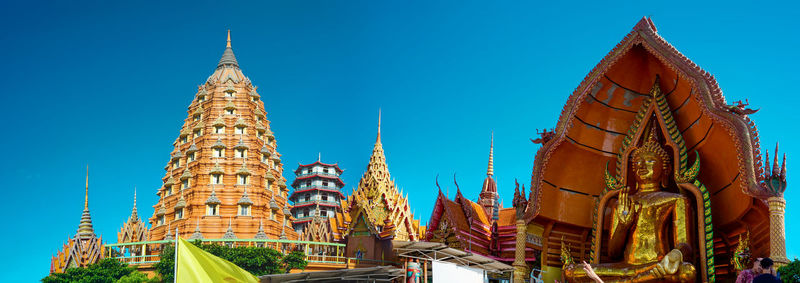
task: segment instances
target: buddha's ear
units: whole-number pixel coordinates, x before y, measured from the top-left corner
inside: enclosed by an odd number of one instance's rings
[[[665,163],[663,172],[661,178],[661,184],[662,188],[667,188],[669,185],[669,179],[673,176],[671,168],[672,168],[671,164],[667,163]]]

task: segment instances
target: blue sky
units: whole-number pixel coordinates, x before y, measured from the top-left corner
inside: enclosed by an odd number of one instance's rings
[[[495,172],[503,202],[509,207],[515,178],[528,185],[537,146],[528,141],[538,129],[553,127],[568,96],[593,66],[644,16],[652,16],[662,36],[693,61],[716,76],[729,102],[747,98],[760,112],[751,116],[758,125],[765,150],[780,141],[788,157],[789,176],[787,234],[800,232],[793,219],[800,217],[800,194],[792,185],[794,159],[799,157],[798,126],[790,116],[799,104],[796,83],[799,44],[797,4],[711,3],[693,1],[688,3],[643,1],[602,5],[597,2],[562,4],[515,1],[489,2],[467,1],[300,1],[145,3],[6,1],[0,3],[0,52],[5,55],[0,73],[3,132],[0,145],[4,152],[0,168],[5,229],[2,248],[5,277],[17,281],[34,281],[48,274],[50,258],[77,229],[82,207],[85,164],[91,165],[90,204],[96,232],[112,243],[130,211],[134,185],[139,188],[139,213],[151,216],[169,153],[197,87],[211,74],[224,49],[226,29],[232,29],[233,47],[243,71],[259,87],[289,177],[297,162],[311,163],[321,151],[323,161],[340,163],[350,192],[364,170],[374,141],[378,107],[383,109],[383,141],[391,174],[408,195],[418,218],[427,223],[435,198],[434,176],[454,194],[451,175],[456,172],[464,194],[475,199],[485,176],[490,131],[495,134]],[[789,258],[800,255],[800,241],[787,242]]]

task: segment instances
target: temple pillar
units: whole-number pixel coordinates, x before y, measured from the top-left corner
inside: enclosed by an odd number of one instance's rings
[[[514,274],[513,278],[514,283],[526,283],[529,275],[527,264],[525,262],[525,256],[526,234],[527,226],[524,220],[518,219],[516,222],[516,237],[515,256],[515,260],[513,263],[514,270]]]
[[[786,203],[785,199],[780,196],[774,196],[767,199],[769,207],[770,217],[770,258],[775,262],[776,266],[782,266],[789,263],[786,253],[784,218]]]

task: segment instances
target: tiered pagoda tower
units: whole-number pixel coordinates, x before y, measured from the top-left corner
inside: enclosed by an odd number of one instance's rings
[[[63,249],[56,254],[51,260],[51,273],[63,273],[67,268],[78,267],[85,267],[98,261],[104,257],[103,250],[102,237],[97,237],[93,229],[90,212],[88,206],[88,165],[87,168],[84,208],[78,230],[75,236],[69,239],[67,243],[63,245]]]
[[[340,177],[343,172],[336,163],[332,164],[323,163],[318,159],[316,162],[305,165],[299,165],[295,172],[296,178],[292,184],[294,191],[288,199],[295,204],[291,210],[292,214],[295,219],[292,224],[295,230],[300,233],[315,216],[326,217],[333,217],[337,212],[341,212],[341,206],[340,201],[345,198],[341,191],[345,184]]]
[[[173,145],[174,149],[167,165],[162,187],[158,190],[159,200],[154,206],[155,213],[149,220],[151,225],[150,240],[160,240],[174,237],[176,227],[181,237],[214,239],[227,238],[253,239],[262,228],[268,238],[297,239],[297,235],[292,228],[290,208],[287,200],[288,190],[282,175],[283,165],[276,147],[277,143],[266,117],[266,112],[256,88],[242,72],[231,48],[230,33],[228,33],[227,46],[213,74],[199,87],[194,99],[188,108],[188,115]]]

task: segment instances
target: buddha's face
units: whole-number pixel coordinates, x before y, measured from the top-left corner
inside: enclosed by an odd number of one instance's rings
[[[643,152],[634,158],[634,164],[635,173],[637,180],[641,183],[657,183],[660,179],[662,174],[663,168],[661,159],[656,155],[652,153],[647,152]]]

